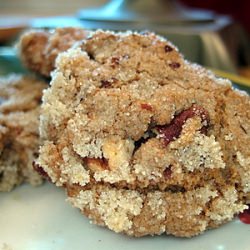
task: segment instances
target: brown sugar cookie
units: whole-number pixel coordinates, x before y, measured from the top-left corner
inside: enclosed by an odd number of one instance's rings
[[[23,34],[18,45],[20,57],[24,65],[29,69],[44,76],[49,77],[51,72],[54,68],[55,61],[57,56],[60,52],[64,51],[71,47],[75,42],[83,39],[87,37],[88,32],[80,28],[74,28],[69,27],[65,28],[58,28],[54,30],[49,31],[43,30],[30,30]]]
[[[37,185],[41,183],[42,179],[37,172],[33,170],[32,162],[33,162],[38,153],[39,135],[38,131],[40,107],[40,103],[43,89],[47,86],[44,82],[39,81],[32,78],[14,74],[6,77],[1,77],[0,80],[0,191],[9,191],[23,182],[27,182],[33,185]]]
[[[112,230],[135,236],[151,235],[164,233],[184,237],[190,237],[201,233],[207,229],[216,227],[232,219],[234,215],[244,210],[249,199],[250,187],[250,98],[246,93],[234,90],[228,80],[216,78],[212,73],[199,66],[185,61],[174,45],[153,33],[141,34],[128,32],[115,34],[111,32],[98,31],[80,45],[59,55],[50,88],[46,90],[43,99],[40,124],[40,131],[43,142],[37,162],[37,166],[45,171],[53,183],[66,188],[71,203],[97,224],[108,227]]]

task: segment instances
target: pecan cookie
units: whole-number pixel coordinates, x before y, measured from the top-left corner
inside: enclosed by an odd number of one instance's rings
[[[25,181],[33,185],[39,185],[43,180],[33,168],[32,163],[38,152],[39,135],[38,131],[40,107],[40,102],[42,94],[42,90],[47,86],[44,82],[39,81],[32,78],[24,77],[20,75],[10,75],[9,77],[0,77],[0,191],[9,191],[18,185]]]
[[[54,30],[49,31],[41,30],[32,30],[25,33],[21,36],[20,41],[18,46],[19,48],[20,57],[24,65],[29,69],[47,77],[49,77],[51,72],[54,68],[55,61],[57,56],[60,52],[64,51],[71,47],[75,42],[83,39],[87,37],[88,32],[80,28],[72,28],[58,28]]]
[[[246,93],[234,90],[228,80],[216,78],[212,73],[199,66],[185,61],[175,46],[166,40],[151,33],[117,33],[98,31],[80,45],[59,55],[50,88],[46,90],[43,99],[40,126],[41,135],[43,142],[36,166],[55,184],[66,188],[70,202],[97,224],[105,226],[116,232],[121,232],[135,236],[151,235],[164,233],[184,237],[190,237],[201,233],[207,229],[216,227],[232,219],[234,215],[244,210],[249,199],[250,183],[250,98]]]

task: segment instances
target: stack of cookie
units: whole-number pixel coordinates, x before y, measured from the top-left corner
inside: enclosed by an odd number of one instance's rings
[[[164,233],[184,237],[190,237],[225,223],[244,210],[250,201],[250,98],[246,93],[233,89],[229,80],[216,78],[212,73],[199,66],[186,61],[175,46],[163,38],[151,33],[116,33],[104,31],[88,32],[78,29],[55,30],[51,33],[39,31],[26,33],[21,39],[19,47],[22,60],[27,67],[45,76],[51,75],[50,87],[45,90],[42,99],[39,130],[41,142],[39,153],[34,165],[36,170],[58,186],[62,186],[67,192],[69,201],[95,223],[129,235],[138,236],[160,234]]]

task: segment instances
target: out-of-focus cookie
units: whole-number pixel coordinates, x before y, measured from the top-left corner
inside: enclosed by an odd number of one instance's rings
[[[9,191],[23,182],[27,182],[33,185],[37,185],[42,183],[42,177],[35,171],[33,169],[32,163],[37,155],[38,151],[39,139],[38,126],[39,122],[40,106],[41,98],[43,89],[47,86],[44,82],[28,77],[13,74],[6,77],[1,77],[0,80],[0,191]]]
[[[55,61],[57,56],[60,52],[64,51],[71,47],[74,43],[87,37],[88,31],[81,28],[72,28],[69,27],[65,28],[56,28],[58,29],[48,31],[44,30],[32,30],[28,31],[21,36],[18,47],[21,59],[24,65],[29,69],[44,76],[49,77],[51,72],[54,68]]]
[[[189,237],[199,234],[210,228],[216,227],[232,219],[234,215],[244,210],[249,199],[250,187],[250,99],[247,94],[233,89],[229,81],[217,78],[210,72],[197,65],[187,62],[171,43],[162,38],[150,33],[140,34],[127,32],[117,34],[110,32],[97,31],[77,48],[73,48],[59,55],[50,88],[44,92],[40,124],[40,134],[43,141],[36,167],[44,170],[55,185],[65,187],[68,193],[70,202],[96,223],[107,227],[114,231],[136,236],[151,234],[172,234],[176,236]]]

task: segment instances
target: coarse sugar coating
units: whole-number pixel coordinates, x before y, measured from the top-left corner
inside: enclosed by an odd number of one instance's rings
[[[0,78],[0,191],[9,191],[23,182],[27,182],[33,185],[37,185],[42,183],[42,178],[37,172],[33,170],[32,162],[33,162],[38,153],[39,137],[38,129],[39,125],[40,101],[41,101],[42,91],[47,85],[43,82],[30,77],[26,77],[13,74],[11,75]]]
[[[54,68],[55,60],[57,56],[60,52],[65,51],[73,45],[74,43],[87,37],[88,31],[83,30],[82,28],[72,27],[66,27],[64,28],[58,28],[54,30],[29,30],[21,36],[20,41],[18,45],[20,57],[24,65],[29,69],[44,76],[49,77],[51,72]]]
[[[43,142],[36,165],[44,170],[53,183],[66,188],[70,202],[96,223],[107,227],[114,231],[136,236],[159,234],[165,233],[183,237],[190,237],[201,233],[207,229],[216,227],[232,219],[234,215],[244,210],[249,201],[250,185],[250,99],[247,94],[233,89],[229,81],[217,78],[210,72],[199,66],[185,61],[174,45],[152,33],[139,34],[130,32],[120,33],[97,31],[79,45],[59,55],[56,62],[56,69],[52,76],[51,87],[44,92],[40,124],[40,132]]]

